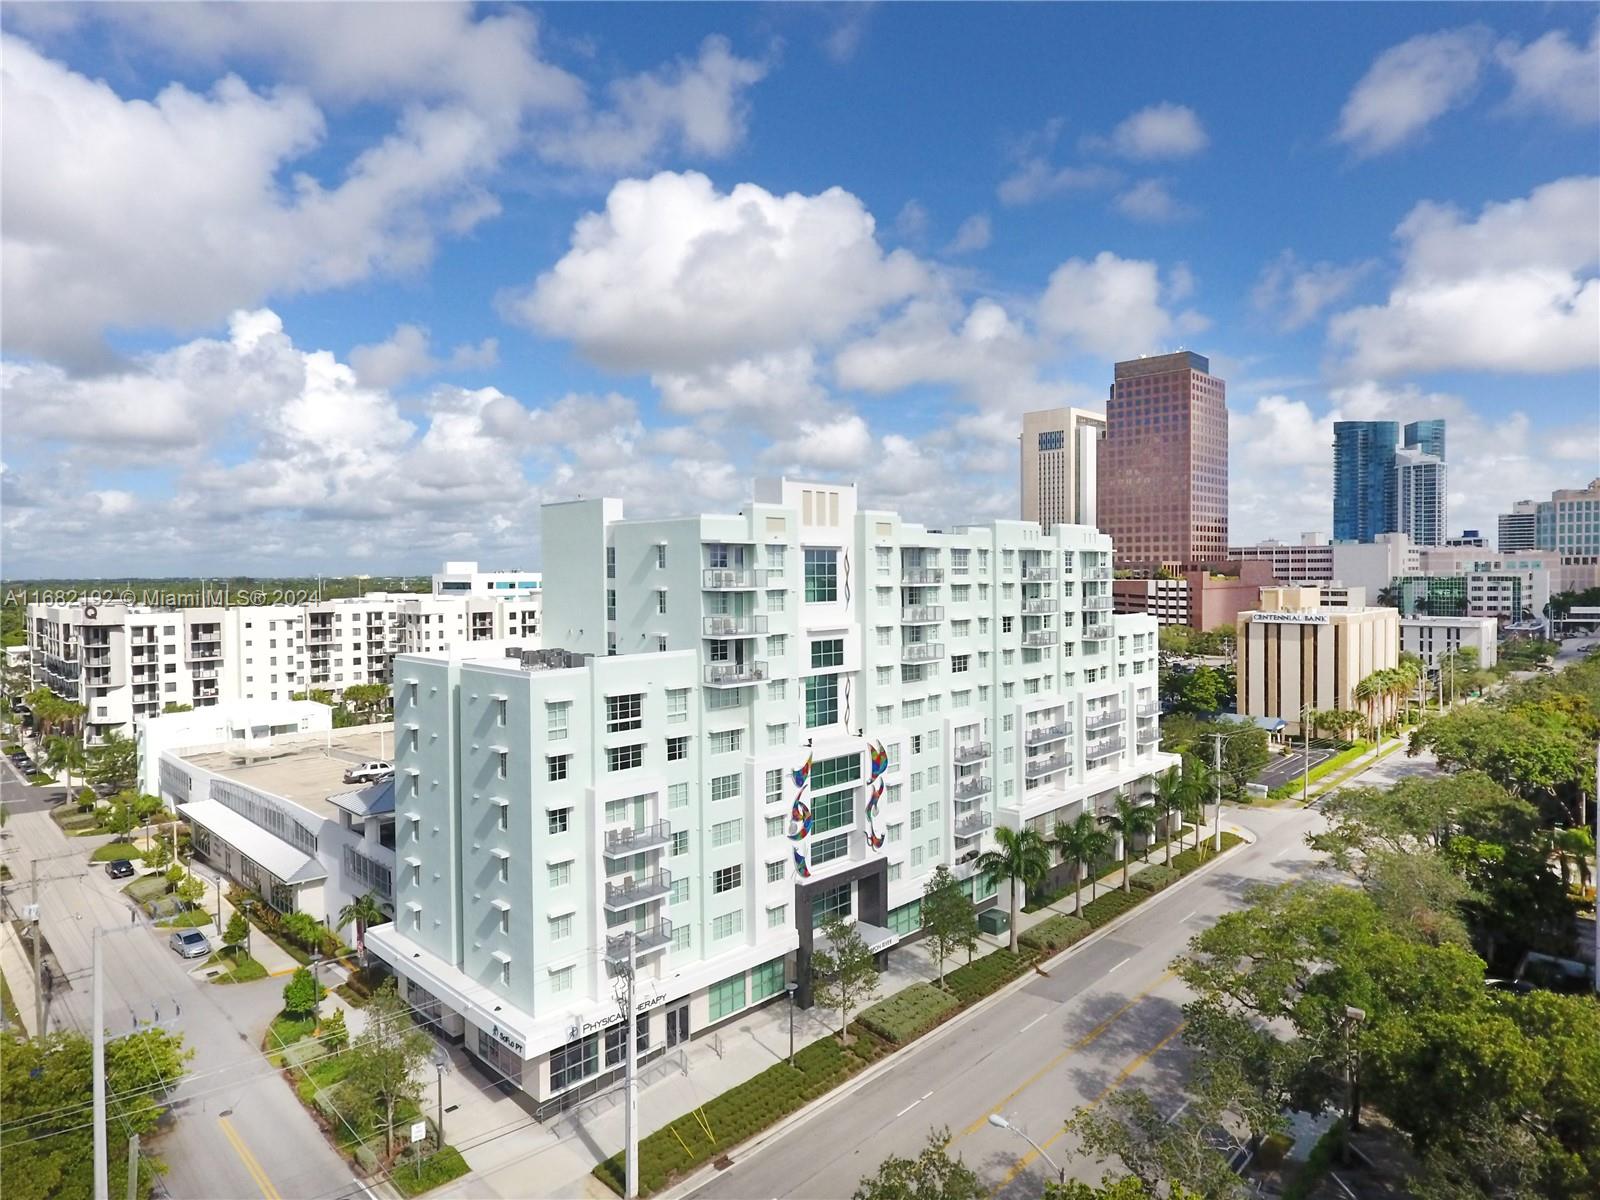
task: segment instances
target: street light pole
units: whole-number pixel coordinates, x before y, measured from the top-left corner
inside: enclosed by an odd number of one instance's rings
[[[1311,709],[1309,704],[1302,704],[1301,717],[1303,740],[1303,774],[1302,805],[1306,806],[1309,802],[1309,716]]]
[[[793,1068],[795,1059],[794,1016],[794,1000],[798,986],[798,982],[788,982],[785,987],[788,1000],[789,1030],[789,1065]]]
[[[1222,773],[1222,733],[1213,734],[1214,746],[1213,758],[1215,813],[1213,847],[1214,853],[1222,851],[1221,815],[1222,797],[1221,791]]]
[[[1065,1169],[1051,1158],[1045,1150],[1022,1130],[1011,1123],[999,1113],[991,1113],[988,1118],[988,1123],[995,1127],[1015,1133],[1029,1144],[1051,1167],[1057,1171],[1059,1182],[1065,1185]]]

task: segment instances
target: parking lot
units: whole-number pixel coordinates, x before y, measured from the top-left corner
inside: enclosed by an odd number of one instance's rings
[[[1337,748],[1312,746],[1308,754],[1297,748],[1281,758],[1277,758],[1258,775],[1253,782],[1270,789],[1300,778],[1305,770],[1314,769],[1323,762],[1340,752]],[[1309,766],[1305,764],[1309,755]]]

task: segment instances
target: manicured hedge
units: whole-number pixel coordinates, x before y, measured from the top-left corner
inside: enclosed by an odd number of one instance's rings
[[[889,1041],[900,1044],[913,1040],[938,1024],[951,1012],[959,1007],[959,1000],[933,985],[918,982],[862,1011],[858,1019],[868,1030]]]
[[[142,861],[144,851],[132,842],[119,842],[115,841],[97,848],[91,853],[89,862],[100,863],[124,859],[135,862]]]
[[[1126,893],[1120,890],[1113,890],[1104,893],[1083,907],[1083,918],[1094,928],[1098,928],[1135,907],[1145,899],[1149,894],[1135,891]]]
[[[1130,882],[1133,889],[1150,893],[1155,893],[1176,882],[1183,876],[1179,870],[1159,865],[1151,865],[1136,873],[1131,878]]]
[[[1049,918],[1020,934],[1018,944],[1042,955],[1053,955],[1071,946],[1092,931],[1092,926],[1086,921],[1070,915],[1058,915]]]
[[[449,1145],[429,1155],[419,1165],[411,1162],[408,1154],[402,1154],[391,1167],[389,1181],[402,1196],[411,1197],[420,1195],[468,1173],[469,1168],[459,1151]]]
[[[1201,851],[1191,847],[1174,856],[1172,867],[1182,875],[1187,875],[1216,856],[1211,847],[1211,840],[1208,836],[1204,841]],[[1233,833],[1224,832],[1222,838],[1222,848],[1224,852],[1240,844],[1244,840]]]
[[[946,989],[965,1006],[995,991],[1027,970],[1032,964],[1032,955],[1014,955],[1005,949],[1000,949],[946,974]]]

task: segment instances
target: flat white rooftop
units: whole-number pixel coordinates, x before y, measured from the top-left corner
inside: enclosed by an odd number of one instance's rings
[[[237,749],[214,749],[180,755],[184,760],[258,790],[288,799],[330,819],[339,819],[341,808],[330,801],[331,796],[352,791],[355,786],[343,781],[344,770],[358,762],[391,759],[395,740],[391,725],[275,739],[270,746]]]

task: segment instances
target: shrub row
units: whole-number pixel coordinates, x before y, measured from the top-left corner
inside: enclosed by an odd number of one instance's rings
[[[403,1197],[412,1197],[420,1195],[466,1174],[469,1168],[459,1151],[447,1145],[416,1164],[406,1161],[404,1155],[390,1168],[389,1181]]]
[[[1098,928],[1135,907],[1148,897],[1146,893],[1112,890],[1102,893],[1099,897],[1083,906],[1083,918],[1094,928]]]
[[[1018,944],[1042,956],[1052,956],[1074,944],[1092,931],[1092,926],[1086,921],[1070,915],[1058,915],[1049,918],[1020,934]]]
[[[1190,848],[1174,856],[1171,866],[1182,875],[1187,875],[1215,856],[1210,844],[1211,838],[1205,838],[1200,849]],[[1222,837],[1222,847],[1225,852],[1241,843],[1243,839],[1237,835],[1225,832]]]
[[[959,1007],[959,1002],[951,995],[932,985],[918,982],[861,1011],[858,1019],[869,1031],[891,1042],[903,1044],[915,1039],[941,1022],[946,1016]]]
[[[246,901],[251,902],[248,911],[250,921],[303,966],[311,962],[311,950],[319,950],[323,958],[336,958],[348,953],[348,948],[331,929],[303,913],[280,914],[257,895],[234,886],[227,893],[229,904],[242,912]]]
[[[1182,878],[1182,874],[1179,870],[1161,865],[1150,865],[1132,876],[1130,882],[1133,889],[1151,894],[1162,890]]]
[[[947,974],[945,986],[964,1006],[992,993],[1027,970],[1032,965],[1032,955],[1012,955],[1009,950],[999,949]]]

